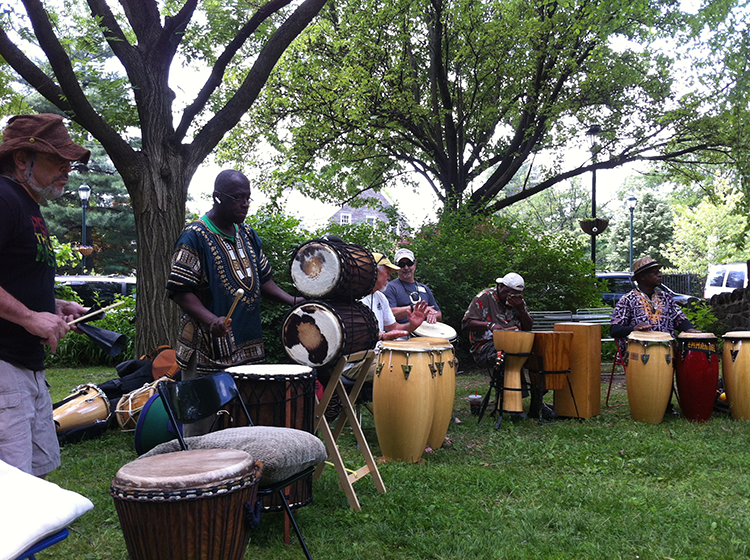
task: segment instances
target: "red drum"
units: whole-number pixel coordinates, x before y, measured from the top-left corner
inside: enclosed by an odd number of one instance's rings
[[[715,400],[719,374],[719,356],[717,350],[717,338],[711,333],[681,333],[677,338],[677,347],[675,355],[675,367],[677,388],[681,410],[685,417],[689,420],[699,422],[706,422],[711,416]]]
[[[110,489],[122,529],[129,556],[132,560],[162,560],[166,558],[212,560],[240,560],[244,557],[249,537],[249,528],[246,522],[246,508],[253,512],[262,467],[243,450],[207,449],[175,452],[138,459],[125,465],[117,472]]]
[[[724,386],[732,417],[735,420],[750,420],[750,331],[734,331],[724,334],[723,361],[723,370]]]
[[[673,373],[671,337],[668,333],[653,331],[633,331],[628,337],[628,349],[626,359],[626,384],[632,420],[656,424],[662,422],[671,394]]]
[[[310,367],[293,364],[252,364],[227,368],[227,372],[231,374],[247,407],[254,425],[293,428],[314,434],[315,410],[315,385],[316,375]],[[291,508],[298,508],[312,502],[312,475],[293,484],[288,490],[288,501]],[[235,421],[234,426],[249,426],[240,405],[230,403],[228,410]],[[284,502],[275,494],[264,501],[264,511],[282,511]]]
[[[307,297],[341,301],[354,301],[363,297],[371,292],[376,282],[377,268],[372,253],[362,246],[351,243],[339,243],[322,240],[313,240],[298,246],[292,257],[290,267],[291,278],[296,288]]]
[[[282,328],[282,341],[287,355],[296,363],[312,367],[320,367],[333,364],[343,355],[374,348],[378,340],[379,329],[375,315],[369,308],[360,302],[344,303],[310,301],[298,305],[290,310],[284,320]]]

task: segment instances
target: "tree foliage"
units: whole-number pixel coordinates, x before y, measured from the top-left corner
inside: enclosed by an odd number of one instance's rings
[[[449,210],[465,205],[474,211],[496,211],[561,182],[596,168],[613,168],[635,160],[674,161],[728,144],[717,131],[719,124],[713,98],[676,91],[672,53],[657,48],[660,38],[681,36],[702,22],[719,22],[731,5],[726,2],[712,11],[713,21],[702,14],[688,16],[674,0],[569,2],[553,0],[423,0],[367,1],[341,0],[328,3],[320,18],[287,53],[263,94],[265,102],[255,106],[250,128],[234,131],[222,157],[233,160],[232,151],[251,149],[250,140],[262,132],[279,154],[276,184],[278,188],[301,181],[304,192],[330,200],[348,200],[363,190],[396,181],[425,180]],[[601,127],[595,159],[582,156],[576,161],[565,160],[566,151],[579,148],[591,124]],[[518,192],[507,192],[514,178],[522,184]]]

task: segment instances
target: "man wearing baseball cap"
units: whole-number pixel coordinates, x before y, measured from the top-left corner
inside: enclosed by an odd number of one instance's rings
[[[426,285],[415,280],[416,262],[414,254],[410,249],[400,248],[395,253],[394,261],[399,268],[397,273],[399,277],[389,282],[383,291],[387,298],[397,321],[402,324],[408,324],[407,315],[419,301],[424,301],[428,304],[426,322],[432,324],[442,320],[442,313],[431,291]]]
[[[44,373],[45,344],[55,353],[59,341],[70,330],[69,321],[84,314],[86,310],[79,304],[56,299],[54,292],[55,258],[45,221],[40,210],[40,201],[56,199],[63,193],[73,161],[88,162],[90,151],[74,143],[65,127],[61,116],[54,114],[17,115],[9,120],[0,145],[0,260],[7,265],[0,268],[0,459],[30,474],[43,477],[60,465],[60,454],[52,413],[52,404]]]

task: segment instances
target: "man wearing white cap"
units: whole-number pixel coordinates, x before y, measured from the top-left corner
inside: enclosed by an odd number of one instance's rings
[[[442,321],[442,313],[430,289],[425,285],[415,280],[416,263],[414,254],[410,249],[401,248],[396,251],[394,261],[399,268],[397,272],[398,278],[390,281],[383,291],[389,302],[392,311],[398,323],[403,324],[408,324],[408,314],[418,302],[423,301],[427,303],[427,313],[426,322],[430,324]]]
[[[497,352],[494,346],[492,331],[497,330],[519,330],[530,331],[533,325],[533,320],[528,311],[523,296],[525,285],[523,278],[519,274],[511,272],[500,278],[496,278],[496,286],[492,288],[487,288],[475,296],[464,315],[461,326],[463,330],[469,331],[471,346],[471,353],[478,366],[489,368],[494,366],[497,359]]]

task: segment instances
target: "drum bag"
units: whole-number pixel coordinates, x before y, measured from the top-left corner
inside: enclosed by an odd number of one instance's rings
[[[145,384],[153,382],[152,367],[151,361],[144,360],[145,364],[140,368],[129,374],[119,378],[115,378],[98,385],[99,387],[106,395],[111,402],[117,402],[123,395],[128,393],[141,387]]]
[[[93,439],[99,437],[108,429],[109,423],[107,420],[98,420],[93,423],[88,425],[72,427],[68,429],[57,432],[57,437],[60,445],[67,443],[77,443],[85,439]]]
[[[131,359],[116,365],[115,368],[117,372],[120,377],[124,377],[133,373],[145,366],[151,364],[151,359]]]

